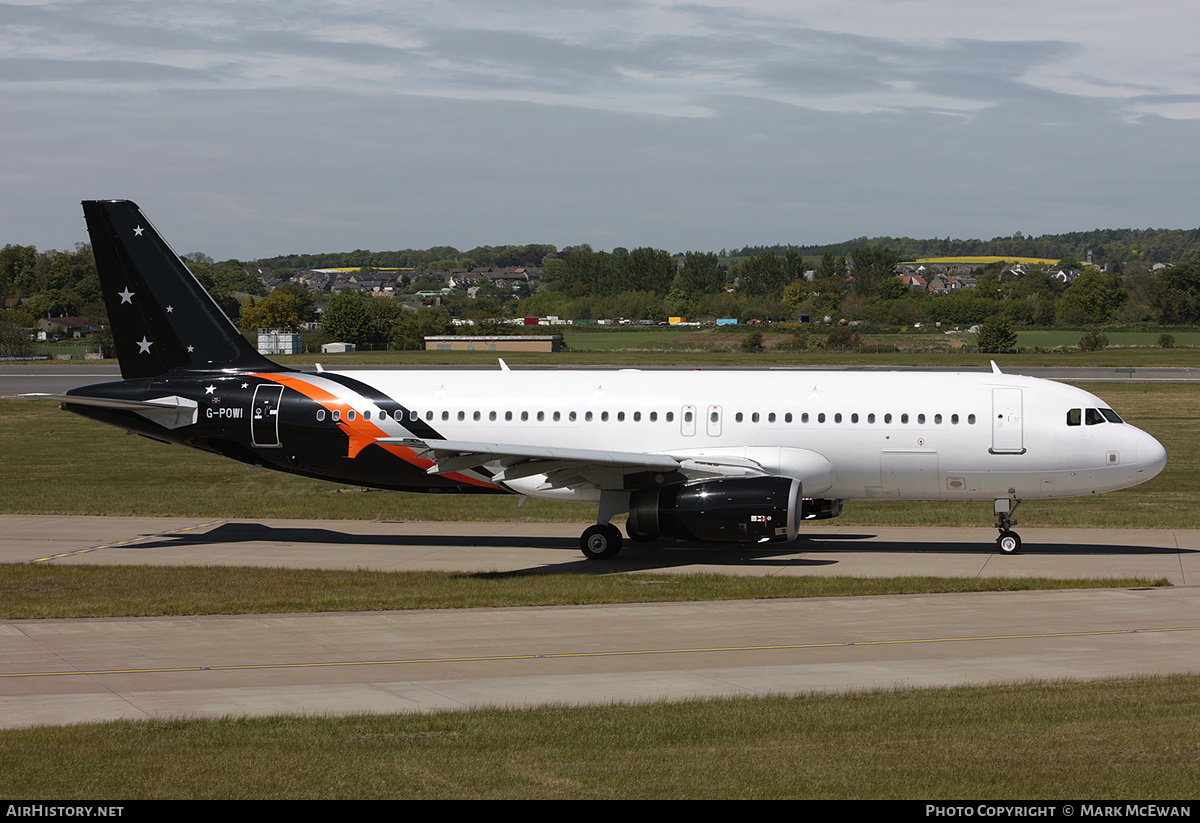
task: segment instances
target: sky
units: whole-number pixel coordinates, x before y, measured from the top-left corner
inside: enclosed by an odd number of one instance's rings
[[[1183,0],[991,0],[743,0],[728,2],[465,0],[231,2],[227,0],[0,0],[0,242],[66,250],[86,239],[80,199],[133,199],[178,252],[248,260],[288,253],[540,243],[707,251],[761,244],[825,244],[863,236],[983,238],[1116,228],[1194,228],[1200,224],[1200,4]]]

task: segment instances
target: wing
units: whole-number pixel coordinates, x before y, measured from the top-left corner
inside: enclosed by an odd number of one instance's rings
[[[734,455],[698,455],[651,453],[449,440],[425,440],[408,437],[381,437],[375,442],[412,448],[420,458],[434,461],[426,471],[430,474],[444,474],[486,467],[492,471],[491,481],[500,483],[545,474],[545,479],[538,489],[593,487],[601,489],[631,489],[663,482],[644,480],[646,475],[668,475],[666,482],[685,482],[696,479],[726,476],[757,476],[769,473],[754,460]]]

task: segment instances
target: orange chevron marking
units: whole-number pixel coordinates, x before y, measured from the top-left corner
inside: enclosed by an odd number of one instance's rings
[[[372,422],[364,420],[358,410],[348,403],[327,391],[313,385],[301,377],[287,374],[273,374],[265,373],[252,375],[258,378],[284,385],[319,403],[332,414],[335,410],[339,412],[336,424],[348,437],[348,457],[354,458],[365,448],[376,443],[378,438],[389,435]],[[413,449],[395,444],[378,444],[387,451],[411,464],[424,470],[434,465],[434,461],[418,457]],[[443,476],[456,481],[485,488],[497,488],[494,484],[455,472]],[[350,411],[355,412],[355,420],[348,420]]]

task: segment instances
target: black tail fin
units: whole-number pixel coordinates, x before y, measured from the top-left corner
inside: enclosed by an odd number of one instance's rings
[[[260,355],[247,341],[142,213],[134,202],[118,201],[83,201],[83,207],[123,379],[154,377],[174,369],[226,369],[277,371],[282,368]]]

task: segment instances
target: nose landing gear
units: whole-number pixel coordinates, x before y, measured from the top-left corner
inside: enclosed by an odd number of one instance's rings
[[[1007,498],[995,499],[994,511],[997,516],[996,526],[1000,533],[996,540],[999,551],[1003,554],[1010,555],[1018,553],[1021,547],[1021,537],[1010,528],[1018,523],[1012,516],[1019,504],[1020,500],[1011,500]]]

